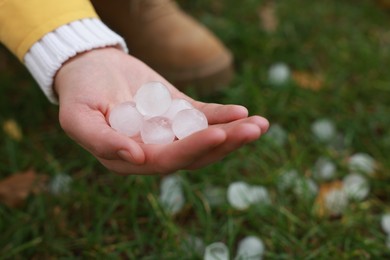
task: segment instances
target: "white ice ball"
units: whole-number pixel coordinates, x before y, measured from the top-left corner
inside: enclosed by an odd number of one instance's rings
[[[239,210],[243,210],[249,207],[252,201],[251,200],[251,190],[250,192],[251,187],[247,183],[239,181],[240,182],[234,182],[229,185],[227,193],[227,199],[230,205],[234,208]]]
[[[162,117],[153,117],[144,121],[141,128],[141,135],[142,141],[146,144],[168,144],[173,142],[175,138],[175,135],[172,130],[171,126],[171,122],[169,119]]]
[[[51,180],[48,187],[49,191],[53,194],[57,195],[69,192],[70,190],[70,186],[72,182],[72,178],[69,175],[62,173],[55,175]]]
[[[271,202],[268,191],[265,187],[261,186],[251,186],[249,190],[249,198],[250,204],[254,205],[255,204],[268,204]]]
[[[175,189],[168,192],[162,193],[161,193],[159,197],[159,200],[162,206],[167,212],[171,214],[175,214],[181,211],[181,210],[184,206],[185,202],[185,198],[183,193],[182,190]]]
[[[381,226],[384,232],[385,232],[390,235],[390,213],[385,213],[387,214],[382,215],[381,220]]]
[[[353,172],[360,172],[365,173],[370,175],[374,173],[376,165],[376,163],[374,159],[369,155],[365,153],[356,153],[349,158],[348,162],[349,170]]]
[[[165,113],[169,108],[172,102],[172,99],[168,88],[159,82],[150,82],[141,86],[136,93],[134,97],[135,102],[138,110],[141,114],[148,117],[152,117],[161,115]]]
[[[208,128],[208,122],[206,116],[200,111],[196,109],[186,109],[177,113],[173,120],[172,125],[172,129],[178,139],[182,139],[194,133],[202,130]]]
[[[182,183],[179,177],[175,175],[164,177],[160,185],[160,193],[159,200],[162,206],[168,213],[173,214],[180,212],[183,207],[185,203],[185,199],[184,194],[182,188]]]
[[[205,248],[205,252],[204,255],[203,260],[229,260],[229,251],[227,247],[224,243],[220,242],[216,242],[209,245]]]
[[[333,214],[338,215],[342,213],[347,208],[348,204],[348,197],[346,193],[343,189],[332,189],[332,190],[325,194],[324,200],[325,202],[325,206],[330,213]]]
[[[314,174],[313,174],[316,179],[323,180],[329,180],[335,177],[336,173],[336,165],[329,159],[325,157],[320,157],[316,162],[314,168]]]
[[[136,108],[134,102],[124,102],[117,105],[110,111],[109,118],[109,123],[111,127],[117,131],[130,137],[137,135],[139,133],[143,120],[143,118]]]
[[[173,120],[177,113],[185,109],[192,109],[193,107],[191,103],[184,99],[173,99],[171,104],[169,108],[162,116],[171,119],[169,120]]]
[[[291,74],[289,67],[284,63],[280,62],[274,64],[269,68],[268,75],[268,79],[271,84],[276,85],[282,85],[287,83],[290,78],[290,74]]]
[[[366,198],[369,194],[370,189],[369,184],[365,177],[359,174],[356,174],[352,173],[344,177],[343,182],[343,188],[347,195],[350,199],[358,200],[362,200]]]
[[[311,128],[313,133],[317,139],[323,142],[330,142],[336,135],[336,129],[334,124],[331,120],[327,119],[320,119],[318,120],[317,120],[313,123]]]
[[[160,189],[161,193],[165,193],[171,191],[169,190],[177,189],[181,190],[182,188],[182,180],[180,177],[180,176],[172,174],[172,175],[165,176],[161,181],[160,185]]]
[[[256,260],[261,260],[265,250],[265,247],[261,239],[255,236],[248,236],[241,240],[238,245],[237,254],[235,258],[237,260],[245,259]]]

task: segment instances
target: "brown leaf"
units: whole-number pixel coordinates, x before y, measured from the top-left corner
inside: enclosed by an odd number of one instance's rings
[[[321,75],[319,74],[313,74],[308,72],[300,71],[295,71],[291,74],[295,82],[301,87],[305,89],[318,90],[320,90],[323,86],[323,79]]]
[[[10,207],[16,207],[21,206],[30,194],[40,185],[41,185],[44,180],[43,176],[39,176],[32,170],[27,170],[29,171],[14,174],[0,181],[0,202]]]
[[[258,15],[260,19],[260,26],[267,32],[271,32],[271,33],[276,31],[278,26],[278,19],[276,15],[275,8],[275,2],[273,1],[268,1],[259,8]]]
[[[7,119],[3,124],[3,130],[7,136],[8,135],[11,139],[18,141],[20,141],[22,138],[22,133],[21,129],[15,120],[11,119]]]

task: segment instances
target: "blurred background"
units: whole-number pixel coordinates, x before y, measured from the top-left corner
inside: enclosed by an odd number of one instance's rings
[[[2,46],[0,51],[0,257],[6,259],[47,259],[70,258],[135,259],[202,259],[212,251],[225,259],[233,259],[246,249],[265,259],[384,259],[390,257],[389,218],[390,202],[390,116],[390,1],[354,0],[333,0],[321,1],[299,0],[188,1],[180,0],[179,5],[218,35],[235,55],[236,78],[221,95],[205,101],[242,104],[253,114],[259,114],[270,120],[271,130],[259,140],[237,151],[218,163],[197,171],[181,171],[165,178],[157,176],[137,176],[119,177],[106,170],[89,154],[66,136],[58,124],[58,107],[49,103],[24,67]],[[260,248],[242,249],[242,241],[248,237],[256,237]]]

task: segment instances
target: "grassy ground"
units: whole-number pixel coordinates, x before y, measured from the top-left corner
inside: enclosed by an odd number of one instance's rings
[[[12,259],[100,258],[105,259],[202,259],[199,254],[181,245],[188,236],[198,236],[207,245],[221,240],[228,246],[231,256],[235,255],[238,242],[247,235],[256,235],[262,239],[266,249],[264,259],[382,259],[390,257],[390,250],[385,246],[386,236],[380,226],[380,216],[390,210],[390,162],[387,157],[390,152],[390,13],[369,0],[319,1],[302,0],[276,1],[275,10],[278,26],[274,32],[266,32],[260,25],[259,11],[265,2],[260,0],[231,1],[200,1],[180,1],[180,4],[217,33],[235,54],[237,75],[230,88],[216,102],[245,104],[252,114],[259,114],[268,118],[272,124],[280,124],[288,133],[287,143],[279,147],[266,137],[232,154],[222,161],[195,172],[178,172],[182,178],[186,202],[184,207],[176,216],[169,216],[158,202],[160,177],[144,177],[140,176],[118,177],[105,170],[95,159],[66,137],[57,123],[57,108],[47,102],[23,67],[12,57],[2,51],[0,62],[0,123],[13,118],[23,130],[23,139],[17,142],[3,133],[0,142],[0,179],[28,169],[52,178],[60,173],[69,174],[73,179],[69,192],[56,196],[45,192],[30,196],[23,206],[14,209],[0,204],[0,256]],[[337,179],[349,173],[345,161],[350,155],[358,152],[370,154],[378,163],[378,170],[369,179],[371,190],[366,200],[350,203],[340,217],[321,217],[316,214],[314,198],[298,196],[290,191],[282,192],[277,187],[281,172],[296,168],[301,176],[311,177],[314,163],[321,156],[329,156],[337,165]],[[268,189],[272,203],[266,206],[256,205],[244,211],[235,210],[226,202],[212,208],[205,199],[204,188],[213,186],[226,190],[233,181],[243,181],[255,185],[262,185]],[[284,62],[294,71],[302,71],[310,75],[321,75],[322,81],[320,90],[305,89],[293,80],[282,88],[272,87],[267,80],[268,68],[276,62]],[[318,118],[327,118],[333,121],[338,131],[344,138],[343,148],[336,149],[317,141],[311,131],[311,125]]]

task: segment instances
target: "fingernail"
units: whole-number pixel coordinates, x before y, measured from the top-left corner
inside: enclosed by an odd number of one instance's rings
[[[118,153],[119,157],[122,157],[120,158],[126,161],[131,162],[133,163],[134,161],[134,159],[130,152],[126,150],[119,150]]]

